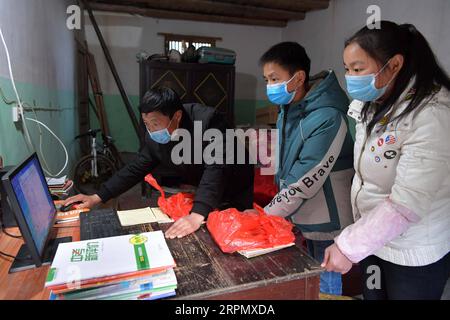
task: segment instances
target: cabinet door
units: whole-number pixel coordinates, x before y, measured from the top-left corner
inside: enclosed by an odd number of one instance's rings
[[[194,101],[214,108],[224,115],[230,120],[232,119],[234,88],[231,69],[225,70],[215,70],[212,68],[209,70],[195,70],[192,74],[192,81],[191,85]]]
[[[234,80],[235,72],[233,66],[211,65],[179,63],[173,63],[151,62],[141,62],[140,69],[140,92],[141,100],[146,91],[157,86],[164,86],[172,88],[181,98],[182,103],[195,103],[195,102],[215,108],[226,117],[230,124],[234,124]]]
[[[187,70],[182,69],[172,68],[164,67],[160,65],[156,67],[148,63],[141,71],[141,99],[146,91],[153,88],[157,87],[162,86],[168,87],[172,89],[178,94],[180,98],[183,103],[189,102],[189,95],[188,74]]]

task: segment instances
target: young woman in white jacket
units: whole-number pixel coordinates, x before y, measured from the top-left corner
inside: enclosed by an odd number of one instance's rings
[[[365,299],[440,299],[449,275],[450,223],[450,78],[439,65],[426,39],[412,24],[399,25],[388,21],[382,21],[380,29],[363,28],[346,42],[343,56],[346,73],[347,90],[353,99],[347,114],[356,120],[356,138],[354,152],[356,173],[353,181],[351,196],[355,223],[349,226],[335,239],[335,243],[326,250],[323,266],[329,271],[348,272],[354,263],[359,263],[363,274],[363,292]]]

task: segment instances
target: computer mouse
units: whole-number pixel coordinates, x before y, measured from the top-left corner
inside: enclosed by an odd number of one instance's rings
[[[61,206],[59,209],[59,211],[63,212],[72,211],[70,210],[75,210],[77,209],[77,205],[82,203],[82,201],[77,201],[65,206]]]

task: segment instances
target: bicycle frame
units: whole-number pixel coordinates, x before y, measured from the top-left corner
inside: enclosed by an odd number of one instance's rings
[[[96,141],[96,137],[93,137],[92,140],[91,150],[91,154],[93,157],[93,159],[91,161],[91,174],[92,176],[97,178],[98,177],[97,162],[97,150]]]

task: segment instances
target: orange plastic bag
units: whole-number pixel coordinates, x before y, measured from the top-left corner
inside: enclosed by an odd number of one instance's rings
[[[158,205],[162,211],[175,221],[185,216],[189,215],[192,209],[193,205],[194,195],[190,193],[178,193],[170,197],[166,198],[163,189],[159,185],[154,177],[149,173],[145,178],[146,182],[159,191],[160,191],[161,195],[158,199]]]
[[[295,236],[292,231],[293,225],[282,217],[268,215],[257,204],[253,204],[258,213],[243,213],[234,208],[214,212],[210,213],[207,222],[207,227],[216,243],[217,243],[223,252],[228,253],[232,253],[240,250],[261,249],[271,248],[275,246],[290,244],[295,241]]]

